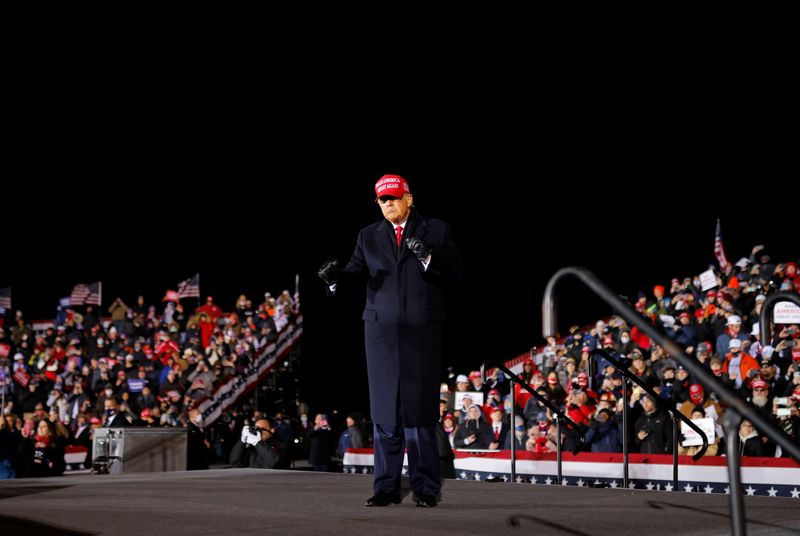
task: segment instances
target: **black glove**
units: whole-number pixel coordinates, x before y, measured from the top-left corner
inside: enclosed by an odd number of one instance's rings
[[[330,287],[338,281],[340,273],[339,265],[337,260],[333,259],[325,262],[320,268],[318,272],[319,277]]]
[[[423,240],[414,236],[406,238],[406,244],[409,249],[416,257],[421,262],[425,261],[431,252],[430,248],[427,246]]]

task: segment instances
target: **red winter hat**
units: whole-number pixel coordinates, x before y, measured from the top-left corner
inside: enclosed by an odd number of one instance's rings
[[[478,371],[472,371],[469,375],[469,379],[477,379],[481,378],[481,373]]]
[[[376,201],[383,196],[391,196],[397,198],[402,198],[405,193],[411,194],[407,181],[398,175],[387,174],[382,176],[375,185]]]

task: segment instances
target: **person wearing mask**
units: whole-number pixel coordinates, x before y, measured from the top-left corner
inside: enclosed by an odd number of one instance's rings
[[[131,424],[119,411],[117,400],[113,396],[105,399],[104,404],[104,412],[103,421],[104,427],[108,428],[129,427]]]
[[[64,472],[64,449],[57,439],[53,424],[46,420],[40,420],[36,426],[34,433],[23,430],[23,442],[21,446],[20,462],[24,465],[20,476],[27,477],[36,477],[59,476]]]

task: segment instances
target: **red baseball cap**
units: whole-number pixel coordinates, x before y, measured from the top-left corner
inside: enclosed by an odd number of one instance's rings
[[[402,198],[405,193],[411,194],[407,181],[398,175],[387,174],[382,176],[375,184],[376,201],[383,196],[391,196],[397,198]]]
[[[759,379],[752,382],[752,386],[751,384],[752,389],[768,389],[768,384],[766,381],[762,380]]]
[[[689,397],[692,401],[698,404],[702,402],[704,397],[704,391],[703,387],[699,384],[695,383],[690,385],[689,392],[690,392]]]

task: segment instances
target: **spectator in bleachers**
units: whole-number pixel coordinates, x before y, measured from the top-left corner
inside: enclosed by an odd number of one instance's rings
[[[535,365],[534,360],[530,357],[526,357],[523,362],[522,371],[519,376],[522,381],[529,383],[532,379],[533,375],[539,370]]]
[[[746,353],[742,352],[742,340],[734,338],[728,342],[728,353],[722,367],[723,371],[733,383],[736,389],[748,388],[746,381],[752,377],[752,373],[758,372],[760,368],[758,363],[753,357]]]
[[[458,429],[458,425],[455,416],[451,413],[446,413],[442,419],[442,427],[449,444],[451,448],[455,448],[455,439],[456,433]]]
[[[518,451],[526,450],[525,445],[527,438],[525,423],[525,419],[517,414],[515,417],[515,425],[512,433],[506,434],[504,443],[502,448],[506,450],[511,449],[511,442],[515,440],[515,449]]]
[[[468,409],[466,418],[463,423],[459,424],[456,434],[454,442],[456,448],[484,449],[488,448],[492,435],[491,429],[487,423],[483,421],[481,409],[478,405],[473,404]]]
[[[506,437],[509,431],[508,426],[504,419],[503,407],[499,406],[495,406],[491,412],[491,421],[489,425],[491,429],[492,434],[489,440],[488,449],[493,450],[498,450],[506,441]]]
[[[563,364],[558,366],[556,370],[558,374],[559,383],[562,387],[571,384],[577,377],[577,369],[576,358],[569,356],[564,359]]]
[[[16,469],[18,466],[18,454],[23,438],[18,423],[18,419],[16,415],[7,410],[0,420],[0,480],[8,478],[13,478],[16,474]]]
[[[558,374],[552,369],[547,375],[546,383],[547,399],[558,407],[562,406],[566,400],[567,394],[564,388],[559,382]]]
[[[635,435],[634,439],[639,448],[639,453],[654,454],[665,454],[670,452],[672,447],[672,428],[670,419],[667,414],[658,407],[652,395],[645,393],[640,396],[641,404],[641,412],[634,425]]]
[[[739,426],[739,446],[738,451],[741,456],[767,456],[764,443],[758,433],[749,420],[743,419]]]
[[[740,316],[733,314],[728,317],[726,323],[727,328],[726,331],[717,337],[716,346],[716,351],[721,355],[727,355],[730,350],[730,345],[732,340],[737,339],[741,342],[747,341],[747,335],[741,331],[742,321]],[[741,348],[741,343],[738,347]]]
[[[529,396],[524,408],[523,407],[522,414],[528,424],[542,411],[546,410],[546,407],[538,398],[533,396]],[[537,394],[546,399],[547,399],[547,391],[543,384],[535,390]]]
[[[589,426],[585,436],[586,443],[590,448],[591,452],[620,452],[622,449],[622,435],[617,422],[613,411],[607,408],[602,408],[597,411]]]
[[[130,422],[119,412],[119,406],[117,400],[112,396],[108,396],[103,403],[104,410],[103,425],[106,427],[125,427],[130,426]]]
[[[504,375],[499,369],[496,368],[491,370],[488,376],[484,388],[485,386],[486,391],[497,390],[501,396],[508,394],[509,390],[509,382]]]
[[[20,447],[19,458],[22,470],[18,476],[25,477],[36,477],[59,476],[64,472],[64,448],[56,436],[53,424],[45,419],[41,419],[30,432],[23,430],[23,439]]]
[[[708,442],[708,447],[704,456],[715,456],[719,451],[721,438],[721,434],[715,433],[714,439]],[[679,443],[678,450],[678,456],[694,456],[702,447],[702,445],[692,446],[684,446]],[[689,416],[691,420],[701,419],[707,416],[703,407],[698,405],[693,408]]]
[[[501,397],[501,393],[496,388],[489,391],[482,409],[484,418],[487,422],[491,422],[491,415],[495,407],[498,408],[502,411],[504,410],[504,403]]]
[[[696,328],[691,324],[692,320],[692,316],[689,311],[684,310],[679,313],[677,321],[673,326],[665,328],[667,335],[675,341],[680,346],[684,349],[696,347],[698,341]]]

